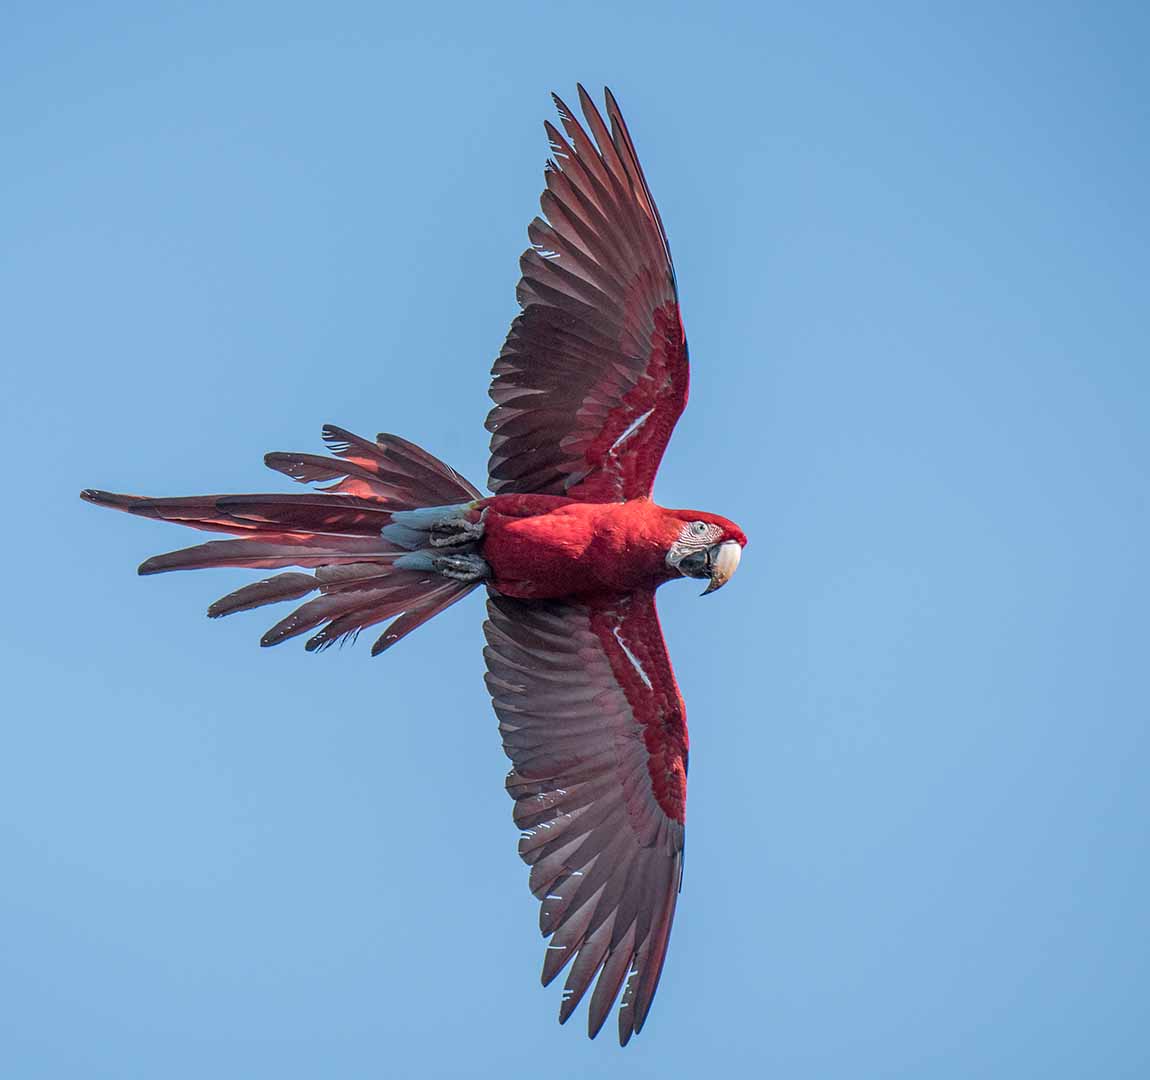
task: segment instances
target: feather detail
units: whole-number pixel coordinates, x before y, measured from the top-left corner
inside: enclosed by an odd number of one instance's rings
[[[317,589],[317,581],[312,575],[297,573],[286,573],[242,587],[214,602],[208,609],[208,617],[215,618],[241,611],[253,609],[267,604],[299,598]]]
[[[140,565],[138,572],[144,576],[167,571],[225,567],[239,567],[259,569],[274,569],[292,566],[314,568],[344,561],[362,562],[366,558],[383,561],[396,558],[401,554],[379,540],[360,537],[345,538],[329,536],[319,538],[282,534],[263,534],[247,539],[212,541],[152,557]]]
[[[457,602],[478,586],[471,584],[452,582],[425,596],[419,605],[406,611],[390,625],[372,646],[371,655],[378,656],[436,615]]]

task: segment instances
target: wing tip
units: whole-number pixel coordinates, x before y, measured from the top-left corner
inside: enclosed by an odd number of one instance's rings
[[[573,119],[573,114],[566,104],[556,91],[551,91],[551,97],[554,105],[563,120]]]

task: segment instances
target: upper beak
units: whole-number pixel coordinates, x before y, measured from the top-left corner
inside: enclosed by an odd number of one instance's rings
[[[728,540],[708,550],[708,559],[710,583],[701,595],[706,595],[722,587],[734,574],[740,562],[742,547],[736,540]]]

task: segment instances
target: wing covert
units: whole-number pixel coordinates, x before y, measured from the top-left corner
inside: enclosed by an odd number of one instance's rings
[[[523,255],[517,297],[521,307],[493,369],[490,395],[495,403],[486,422],[492,437],[488,487],[496,493],[535,493],[567,495],[589,501],[618,501],[650,495],[656,471],[688,394],[688,360],[672,262],[663,227],[619,109],[609,90],[605,92],[608,126],[581,85],[580,103],[594,142],[559,97],[554,97],[566,135],[546,124],[554,158],[547,163],[541,216],[528,227],[532,246]]]
[[[653,593],[636,593],[586,603],[518,600],[493,594],[488,601],[487,681],[512,769],[506,785],[515,803],[514,820],[523,832],[518,851],[531,868],[530,888],[541,901],[540,928],[549,941],[542,975],[545,986],[570,963],[559,1019],[564,1023],[594,982],[588,1018],[590,1036],[598,1034],[622,985],[627,980],[619,1011],[619,1037],[623,1045],[642,1028],[660,977],[682,873],[687,754],[685,714],[658,623]]]

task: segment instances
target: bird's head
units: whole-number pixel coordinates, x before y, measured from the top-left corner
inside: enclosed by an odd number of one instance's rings
[[[745,535],[737,525],[721,516],[688,510],[670,511],[679,526],[678,534],[665,557],[669,569],[691,578],[709,579],[709,583],[702,596],[721,588],[734,574],[739,564],[742,550],[747,541]]]

